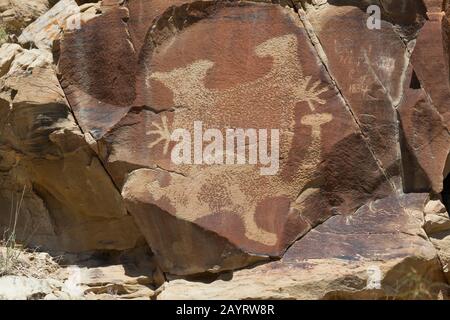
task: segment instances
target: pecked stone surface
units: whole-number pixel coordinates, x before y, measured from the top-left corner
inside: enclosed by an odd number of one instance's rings
[[[427,194],[415,194],[388,197],[368,204],[360,208],[354,215],[333,217],[309,233],[291,247],[280,261],[258,266],[250,270],[243,270],[221,275],[213,282],[208,284],[180,279],[169,280],[159,291],[158,300],[187,299],[383,299],[389,298],[402,299],[429,299],[436,298],[445,291],[444,278],[437,252],[433,245],[428,241],[422,228],[424,207]]]
[[[305,18],[310,22],[312,33],[318,38],[329,70],[353,114],[364,136],[367,140],[368,146],[378,160],[384,173],[398,187],[399,161],[396,107],[401,101],[403,90],[403,78],[408,65],[407,49],[394,29],[392,24],[386,21],[381,21],[381,28],[372,30],[366,27],[368,16],[362,9],[351,6],[337,6],[325,5],[318,9],[307,10]]]
[[[64,34],[64,38],[60,46],[60,56],[59,67],[62,73],[61,84],[73,111],[82,130],[97,139],[103,135],[107,130],[127,113],[133,102],[135,97],[134,73],[136,61],[135,54],[126,27],[124,20],[128,18],[128,11],[121,7],[113,7],[97,18],[86,22],[80,30],[72,30]]]
[[[443,179],[449,173],[448,88],[448,18],[440,1],[403,0],[399,1],[274,1],[112,0],[80,5],[81,29],[66,29],[51,19],[69,19],[67,12],[60,12],[63,3],[77,5],[71,0],[62,0],[25,29],[16,44],[8,44],[0,50],[0,206],[0,225],[6,225],[11,204],[19,199],[24,185],[27,189],[23,210],[36,229],[34,242],[51,248],[74,252],[101,249],[123,250],[137,246],[142,234],[169,280],[206,272],[219,273],[268,262],[249,270],[234,271],[231,281],[225,273],[210,285],[181,280],[169,281],[159,297],[278,298],[336,298],[437,297],[434,283],[443,284],[442,262],[448,261],[448,233],[435,232],[449,221],[437,214],[422,214],[427,191],[434,199],[443,189]],[[219,164],[222,154],[201,158],[202,163],[176,164],[170,155],[180,146],[170,140],[172,132],[182,128],[192,138],[200,121],[203,130],[214,129],[216,147],[224,145],[227,129],[240,128],[268,131],[269,142],[274,135],[270,130],[279,129],[279,163],[268,172],[268,164]],[[381,30],[368,30],[366,6],[381,3],[382,13]],[[408,281],[398,288],[398,279],[421,277],[431,291],[417,293]],[[124,292],[138,290],[133,279],[126,278]],[[201,142],[203,149],[211,151],[213,137]],[[195,138],[186,154],[195,151]],[[380,280],[367,274],[380,271]],[[100,286],[94,289],[101,293],[110,287]],[[265,147],[250,141],[248,147]],[[153,288],[142,292],[150,298]],[[52,64],[57,63],[58,79]]]
[[[133,7],[140,4],[129,2],[130,11],[119,8],[111,9],[101,17],[87,22],[82,30],[65,35],[61,45],[60,73],[67,97],[82,128],[96,139],[97,151],[122,194],[131,213],[165,271],[180,274],[187,274],[238,268],[263,258],[280,257],[293,242],[318,224],[336,214],[349,214],[368,201],[389,195],[393,190],[384,168],[375,156],[360,127],[327,72],[298,16],[294,11],[274,4],[198,1],[181,4],[175,3],[155,20],[146,35],[132,24],[128,25],[123,21],[134,21]],[[224,134],[227,128],[280,129],[279,166],[273,175],[261,175],[262,165],[176,165],[170,160],[174,144],[168,141],[172,130],[184,128],[192,133],[195,121],[201,121],[205,129],[213,128]],[[401,44],[392,40],[393,51],[400,56],[405,53]],[[89,63],[77,69],[81,55]],[[141,52],[135,52],[138,41],[143,41]],[[399,88],[392,84],[391,93],[398,95]],[[103,78],[95,88],[87,84]],[[390,165],[395,166],[396,155],[392,155]],[[114,64],[101,68],[105,60]],[[200,252],[211,252],[202,258]],[[134,47],[124,43],[134,41]],[[116,81],[127,81],[126,86]],[[132,36],[128,38],[127,28]]]

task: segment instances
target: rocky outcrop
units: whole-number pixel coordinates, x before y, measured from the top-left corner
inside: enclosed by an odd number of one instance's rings
[[[2,186],[0,199],[2,212],[0,220],[5,227],[11,224],[10,212],[20,205],[21,213],[17,233],[19,239],[49,249],[74,251],[100,249],[126,249],[134,246],[139,236],[132,218],[128,215],[119,193],[97,157],[85,140],[73,117],[57,78],[50,53],[40,49],[26,50],[15,44],[6,44],[1,47],[2,63],[2,91],[0,95],[1,131],[0,142]]]
[[[439,257],[442,265],[443,270],[448,282],[450,282],[450,233],[450,220],[448,212],[440,200],[430,200],[425,207],[425,221],[424,228],[434,246],[437,248]]]
[[[68,254],[54,258],[46,253],[27,250],[18,247],[13,249],[0,246],[0,300],[58,300],[62,299],[79,300],[115,300],[119,299],[134,300],[151,300],[155,295],[154,289],[162,283],[157,266],[147,248],[142,247],[131,250],[120,251],[87,252],[79,254]],[[8,267],[4,264],[6,256]]]
[[[54,42],[58,40],[63,32],[69,32],[81,28],[81,24],[82,24],[95,17],[100,10],[100,5],[93,3],[88,3],[79,7],[75,0],[61,0],[48,11],[37,19],[37,20],[25,28],[18,39],[19,43],[24,46],[33,46],[42,49],[51,49]]]
[[[401,123],[404,187],[406,191],[411,192],[427,191],[431,189],[437,194],[443,191],[443,180],[450,172],[448,165],[450,157],[450,143],[449,128],[450,124],[448,100],[450,94],[449,71],[448,63],[449,59],[447,49],[448,29],[445,14],[436,2],[427,2],[427,14],[429,19],[419,33],[416,45],[411,58],[411,65],[405,81],[407,81],[404,100],[398,111]],[[429,61],[434,61],[430,65]]]
[[[435,298],[445,292],[442,269],[433,245],[425,239],[425,234],[422,229],[424,200],[426,195],[391,197],[369,203],[350,216],[335,216],[309,233],[291,247],[280,261],[262,265],[250,270],[244,270],[221,275],[218,280],[208,284],[177,279],[168,282],[161,289],[157,299],[202,299],[206,297],[214,299],[338,299]]]
[[[45,0],[36,0],[32,1],[26,0],[0,0],[0,10],[1,26],[7,33],[18,36],[25,27],[45,13],[49,8],[53,1]]]
[[[275,5],[230,2],[218,3],[205,1],[168,9],[155,23],[158,27],[149,31],[139,56],[133,57],[133,48],[124,44],[119,48],[102,51],[117,67],[99,70],[95,59],[106,59],[97,54],[96,43],[90,45],[94,30],[107,29],[101,25],[117,26],[116,31],[104,37],[127,40],[122,8],[111,10],[100,19],[93,20],[80,32],[71,33],[62,41],[60,67],[67,96],[83,129],[98,140],[99,153],[118,186],[123,186],[126,174],[139,167],[149,168],[133,172],[123,188],[123,195],[142,230],[166,271],[184,274],[241,267],[258,258],[280,257],[293,242],[333,214],[354,211],[368,200],[384,197],[394,191],[384,169],[379,163],[335,85],[326,72],[299,17],[291,10]],[[280,139],[283,143],[280,150],[281,162],[275,176],[260,176],[260,167],[239,166],[233,169],[229,167],[175,166],[170,161],[170,148],[165,134],[175,128],[193,129],[194,121],[201,121],[207,128],[282,128]],[[106,76],[101,79],[117,79],[119,69],[121,73],[120,81],[134,82],[135,86],[114,86],[98,84],[95,88],[87,90],[85,79],[98,79],[101,72]],[[82,51],[83,56],[92,52],[91,62],[80,76],[74,57]],[[224,55],[225,47],[236,34],[242,35],[246,48],[232,48]],[[193,252],[209,252],[207,262],[192,260]],[[175,56],[182,47],[187,64],[181,66]],[[280,22],[270,29],[264,28],[267,18]],[[243,16],[258,18],[236,22],[230,18]],[[185,25],[170,24],[173,19],[185,19]],[[364,166],[354,170],[350,164],[364,162]],[[249,107],[249,103],[259,110],[256,116]],[[397,39],[399,53],[403,54],[401,41]],[[260,188],[251,190],[255,182]],[[133,143],[139,135],[141,142]],[[210,32],[211,25],[218,32]],[[254,23],[261,23],[255,30]]]
[[[444,180],[450,172],[449,97],[449,16],[446,2],[413,0],[324,1],[320,0],[273,1],[115,0],[81,4],[87,1],[61,0],[47,5],[39,14],[21,24],[0,51],[0,225],[10,227],[11,213],[20,212],[18,234],[30,235],[21,239],[53,251],[78,252],[104,250],[115,253],[145,244],[152,252],[149,259],[143,252],[140,256],[148,265],[128,275],[124,260],[84,268],[81,261],[74,262],[77,280],[74,286],[71,276],[52,293],[45,293],[48,300],[91,293],[106,298],[113,296],[167,299],[189,298],[252,299],[397,298],[443,298],[447,293],[449,250],[449,221],[444,204],[448,204],[449,187]],[[368,5],[379,5],[381,20],[379,28],[368,28]]]

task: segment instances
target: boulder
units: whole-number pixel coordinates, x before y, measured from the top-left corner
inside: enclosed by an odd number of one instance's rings
[[[408,64],[407,49],[399,37],[391,23],[382,20],[380,29],[370,29],[365,26],[369,17],[364,11],[352,6],[337,6],[325,5],[315,10],[307,10],[303,20],[310,24],[309,29],[312,37],[316,37],[329,71],[346,102],[346,106],[351,112],[367,143],[368,147],[378,162],[384,174],[396,188],[400,188],[399,173],[399,156],[397,148],[397,123],[395,107],[400,103],[403,92],[403,78]]]
[[[23,24],[19,18],[8,43],[0,47],[0,230],[15,234],[18,241],[52,251],[66,252],[66,268],[57,287],[37,295],[49,299],[182,299],[200,298],[237,299],[377,299],[444,298],[449,271],[448,176],[450,172],[449,97],[449,14],[447,2],[435,0],[293,0],[218,1],[212,0],[108,0],[97,2],[63,0],[52,2]],[[380,6],[381,28],[368,28],[370,4]],[[0,12],[16,17],[17,11],[7,12],[15,0],[0,0]],[[78,257],[93,255],[101,260],[97,265],[88,258],[69,262],[67,251]],[[143,246],[145,250],[125,259],[124,251]]]
[[[100,5],[90,3],[79,7],[75,0],[61,0],[48,11],[24,29],[18,40],[21,45],[31,45],[41,49],[51,49],[55,40],[59,40],[63,31],[69,32],[81,28],[81,24],[95,17],[100,9]]]
[[[448,64],[449,60],[448,51],[448,21],[437,1],[426,1],[428,12],[428,20],[420,31],[410,60],[411,65],[406,76],[406,87],[403,101],[399,109],[399,116],[401,123],[401,145],[403,156],[403,165],[404,187],[405,191],[410,192],[432,191],[437,194],[443,191],[443,179],[450,173],[448,165],[450,157],[450,136],[449,131],[450,121],[448,103],[450,96],[450,76]]]
[[[448,282],[450,282],[450,217],[445,207],[440,200],[430,200],[425,207],[425,223],[424,228],[429,238],[437,250],[443,270]]]
[[[426,194],[395,196],[372,202],[360,208],[353,216],[335,216],[313,230],[291,247],[281,260],[253,268],[220,275],[217,280],[207,284],[180,279],[173,279],[158,290],[158,300],[187,299],[430,299],[442,297],[446,290],[444,277],[436,251],[431,243],[425,239],[421,226],[424,202],[426,198]]]
[[[370,198],[380,198],[393,191],[383,170],[365,142],[364,137],[317,56],[299,19],[291,10],[268,4],[238,4],[211,5],[201,4],[207,18],[184,28],[182,33],[175,32],[152,51],[141,53],[137,79],[137,99],[144,107],[135,107],[103,137],[108,150],[107,161],[112,177],[123,177],[123,171],[115,173],[115,162],[149,167],[134,171],[127,179],[122,192],[129,210],[138,221],[150,245],[166,271],[180,274],[241,267],[252,261],[241,257],[280,257],[293,242],[332,215],[352,212]],[[172,147],[163,132],[184,128],[192,133],[195,121],[201,121],[206,128],[216,128],[225,134],[226,128],[280,128],[280,163],[277,172],[271,176],[261,175],[261,166],[227,166],[175,165],[171,160]],[[205,251],[216,253],[206,255],[209,261],[197,264],[192,255]],[[187,8],[182,6],[172,12],[178,20],[184,15],[192,17]],[[240,34],[244,46],[230,46],[237,38]],[[156,24],[163,26],[169,18],[164,15]],[[216,241],[207,241],[208,237],[221,239],[218,251]],[[151,36],[157,39],[165,34],[155,31]],[[237,254],[239,262],[229,263],[229,259]],[[146,142],[134,144],[138,135]],[[276,22],[268,29],[266,19]],[[356,168],[351,165],[362,162],[364,166]],[[152,71],[144,77],[146,66]],[[368,199],[366,190],[372,190]],[[241,16],[255,18],[237,19]],[[183,59],[177,58],[183,51]]]
[[[119,193],[99,160],[86,141],[73,116],[57,79],[51,55],[48,51],[38,49],[26,50],[11,44],[6,44],[1,47],[3,77],[0,80],[1,89],[0,98],[1,127],[0,144],[0,160],[2,188],[0,192],[0,225],[5,229],[11,227],[10,211],[18,214],[17,239],[46,249],[76,251],[100,249],[125,249],[134,247],[139,236],[132,218],[128,215]]]
[[[444,120],[427,93],[422,87],[415,72],[410,68],[411,72],[406,77],[409,83],[405,91],[405,95],[401,104],[397,110],[398,112],[400,124],[400,144],[402,155],[402,165],[403,187],[406,192],[423,192],[432,191],[439,194],[443,189],[443,181],[449,170],[447,163],[450,155],[450,135]]]

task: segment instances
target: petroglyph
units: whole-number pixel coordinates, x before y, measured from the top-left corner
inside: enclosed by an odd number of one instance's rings
[[[146,135],[155,135],[159,137],[151,143],[149,144],[149,148],[152,148],[162,142],[164,142],[163,151],[164,156],[168,153],[169,145],[171,137],[171,133],[169,129],[167,121],[167,118],[164,114],[161,118],[161,124],[156,123],[152,123],[152,126],[156,128],[155,130],[151,130],[147,131]]]
[[[306,81],[299,85],[298,89],[297,94],[299,101],[307,101],[309,107],[310,107],[311,111],[315,111],[314,103],[321,104],[319,105],[323,105],[327,102],[325,100],[320,98],[319,95],[328,91],[328,88],[318,89],[322,82],[318,81],[314,82],[316,83],[311,83],[311,76],[306,77]]]
[[[245,123],[248,128],[273,128],[276,123],[280,129],[280,151],[281,169],[294,166],[289,161],[289,155],[294,139],[296,105],[302,101],[306,102],[312,112],[326,101],[319,96],[330,89],[325,86],[320,89],[320,81],[312,82],[312,77],[303,74],[297,51],[297,37],[292,34],[271,39],[256,47],[255,54],[261,58],[268,57],[272,58],[272,68],[267,74],[254,81],[242,84],[229,89],[211,89],[206,87],[205,79],[209,70],[214,67],[214,63],[207,60],[198,60],[185,67],[166,72],[155,72],[148,76],[148,81],[152,80],[159,81],[172,91],[174,105],[184,107],[175,111],[171,129],[183,128],[192,131],[194,121],[201,121],[210,128],[228,128],[239,127],[239,123]],[[172,175],[171,183],[162,185],[157,181],[152,181],[147,184],[148,189],[155,201],[168,201],[175,210],[176,217],[193,222],[214,214],[231,214],[239,216],[243,224],[246,238],[268,246],[276,246],[278,239],[277,234],[261,228],[255,220],[255,215],[258,205],[268,197],[286,197],[294,201],[307,182],[311,180],[321,159],[322,127],[334,119],[328,112],[301,116],[301,124],[311,128],[311,140],[303,159],[294,163],[297,170],[287,178],[280,175],[270,176],[261,176],[257,166],[253,165],[180,166],[176,169],[184,175]],[[164,151],[168,148],[167,120],[162,119],[162,126],[154,124],[157,129],[147,133],[160,136],[151,144],[151,148],[164,141]],[[306,144],[309,137],[304,137]]]

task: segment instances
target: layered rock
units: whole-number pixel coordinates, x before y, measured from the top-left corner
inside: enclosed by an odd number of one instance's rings
[[[127,213],[119,193],[97,157],[91,149],[77,125],[67,104],[54,70],[52,57],[49,52],[38,49],[26,50],[14,44],[6,44],[1,48],[3,60],[1,68],[3,75],[1,79],[1,134],[0,138],[2,187],[1,192],[1,224],[11,232],[11,213],[17,212],[18,220],[17,238],[34,245],[49,249],[74,251],[100,249],[126,249],[134,246],[139,237],[132,219]]]
[[[439,200],[430,200],[425,207],[425,220],[424,229],[435,247],[437,248],[438,254],[443,270],[448,282],[450,282],[450,266],[449,268],[450,260],[450,220],[449,215],[443,203]]]
[[[437,198],[448,204],[448,188],[443,181],[450,171],[448,18],[441,0],[363,1],[272,1],[114,0],[78,5],[74,0],[62,0],[27,22],[17,44],[5,44],[0,51],[0,177],[0,225],[9,226],[10,211],[20,207],[20,232],[32,234],[31,243],[62,251],[123,250],[135,247],[143,235],[157,262],[148,266],[153,276],[126,276],[126,262],[79,271],[83,291],[109,298],[116,289],[124,298],[153,297],[153,288],[168,279],[157,298],[277,298],[436,298],[445,295],[444,284],[448,275],[448,216]],[[368,5],[380,5],[382,21],[379,29],[368,28]],[[187,280],[200,277],[220,273],[210,285]],[[248,135],[241,142],[227,135],[235,128]],[[241,159],[234,154],[248,148]]]
[[[448,64],[449,59],[448,52],[448,23],[438,1],[427,1],[427,14],[429,19],[420,31],[411,59],[411,65],[405,81],[409,88],[405,89],[405,98],[399,109],[399,113],[401,124],[404,186],[405,190],[409,192],[432,191],[439,194],[443,189],[443,180],[450,172],[449,164],[450,154],[450,138],[449,129],[450,123],[448,102],[450,97],[450,76]]]
[[[75,0],[61,0],[34,22],[26,27],[18,38],[19,43],[25,46],[33,46],[42,49],[51,49],[54,42],[60,38],[61,34],[65,31],[67,32],[81,28],[81,24],[95,17],[100,10],[100,6],[98,4],[88,3],[79,7]]]
[[[281,261],[262,265],[250,270],[244,270],[221,275],[218,280],[208,284],[178,279],[170,281],[161,288],[157,299],[202,299],[206,297],[213,299],[382,299],[390,298],[401,299],[430,299],[445,295],[446,290],[439,258],[432,244],[425,239],[426,235],[422,229],[424,202],[427,196],[418,194],[398,197],[390,197],[370,203],[360,208],[354,215],[333,217],[309,233],[290,248]]]
[[[402,97],[403,87],[402,80],[408,64],[407,50],[392,26],[389,22],[382,21],[379,29],[362,28],[368,19],[368,15],[358,8],[347,6],[337,7],[325,5],[317,9],[307,10],[304,19],[310,23],[311,32],[313,37],[317,37],[329,71],[336,82],[362,133],[367,141],[368,147],[379,163],[384,175],[390,179],[395,186],[400,187],[397,179],[399,171],[398,139],[395,107],[399,104]]]
[[[18,36],[25,27],[45,13],[49,8],[53,1],[45,0],[0,0],[0,9],[1,27],[8,33]]]
[[[390,22],[383,21],[381,30],[360,29],[369,16],[358,8],[325,4],[298,14],[277,4],[198,1],[153,2],[144,8],[140,1],[129,1],[129,11],[117,5],[100,17],[86,23],[81,30],[66,34],[61,44],[60,70],[64,89],[82,128],[96,140],[94,146],[124,197],[129,211],[133,215],[164,270],[171,273],[186,274],[239,268],[262,259],[282,256],[286,249],[316,226],[336,214],[351,214],[367,202],[388,196],[401,189],[399,134],[396,108],[402,102],[409,72],[410,47],[403,42]],[[174,144],[169,141],[172,130],[183,128],[193,133],[194,121],[201,121],[205,128],[216,128],[223,133],[229,128],[281,128],[280,168],[275,176],[261,176],[259,166],[225,166],[175,165],[170,157]],[[419,24],[424,8],[417,5],[411,23]],[[383,7],[385,12],[398,12],[390,3]],[[82,55],[89,62],[80,67],[78,58]],[[416,133],[402,133],[405,140]],[[99,79],[103,80],[94,87],[89,83]],[[407,23],[402,20],[389,19],[396,23]],[[335,24],[346,26],[335,31]],[[113,62],[106,69],[104,61]],[[102,30],[114,30],[103,35]]]

